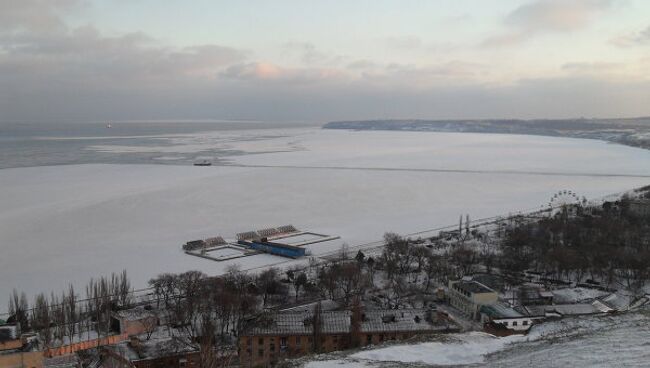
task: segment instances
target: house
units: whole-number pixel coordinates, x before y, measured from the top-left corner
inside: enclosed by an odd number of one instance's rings
[[[530,328],[533,324],[535,320],[542,319],[542,317],[536,316],[536,317],[523,314],[516,310],[500,303],[488,305],[482,305],[480,308],[481,320],[484,324],[484,330],[489,333],[499,336],[505,336],[513,334],[522,334],[527,333]]]
[[[411,309],[407,310],[371,310],[359,312],[358,317],[354,318],[352,311],[329,311],[316,314],[312,311],[266,313],[250,321],[239,337],[239,348],[240,366],[256,367],[269,365],[286,358],[296,357],[313,352],[330,352],[354,347],[381,343],[386,341],[406,339],[421,334],[439,332],[458,331],[457,326],[449,321],[445,315],[439,313],[434,309]]]
[[[479,310],[481,306],[494,304],[498,301],[498,296],[497,292],[476,281],[462,280],[454,281],[450,280],[448,289],[449,289],[448,295],[450,304],[473,319],[477,319],[479,316]]]
[[[44,366],[44,358],[43,351],[38,349],[38,341],[36,336],[30,336],[25,334],[18,336],[19,331],[17,325],[2,325],[0,328],[0,367],[5,368],[40,368]]]
[[[192,343],[185,338],[175,337],[171,337],[157,338],[144,341],[136,337],[132,337],[128,342],[123,342],[119,344],[103,347],[101,353],[102,367],[109,368],[117,367],[122,368],[179,368],[200,367],[201,352],[197,344]]]
[[[111,317],[112,329],[121,334],[125,334],[129,336],[137,335],[153,331],[159,323],[159,320],[153,311],[145,309],[144,307],[137,307],[126,310],[122,310],[112,313]]]
[[[17,349],[23,347],[23,341],[19,337],[19,330],[17,324],[7,324],[0,326],[0,351],[11,350]]]

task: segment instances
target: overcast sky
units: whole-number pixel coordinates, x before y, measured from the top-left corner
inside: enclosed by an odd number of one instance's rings
[[[345,0],[241,0],[227,1],[205,0],[0,0],[0,121],[69,121],[213,119],[324,121],[339,119],[387,118],[501,118],[624,117],[650,115],[650,0]]]

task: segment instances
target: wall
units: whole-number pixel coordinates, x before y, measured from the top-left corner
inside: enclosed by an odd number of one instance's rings
[[[130,337],[125,333],[118,335],[113,335],[96,339],[88,340],[73,344],[48,349],[44,352],[45,356],[50,357],[65,355],[73,353],[77,351],[89,349],[105,345],[109,345],[118,343],[126,340]]]
[[[13,339],[15,340],[10,340],[2,342],[0,342],[0,351],[5,350],[9,350],[21,348],[23,344],[21,340],[19,339]]]
[[[143,317],[141,320],[131,320],[133,321],[126,320],[120,321],[120,332],[132,336],[139,335],[145,333],[150,328],[155,328],[158,324],[158,318],[154,316]]]
[[[137,368],[180,368],[184,367],[188,368],[193,367],[200,368],[200,352],[191,352],[189,353],[152,359],[140,360],[131,362]]]
[[[42,368],[44,359],[43,352],[37,351],[32,352],[20,352],[12,354],[0,355],[0,367],[5,368]]]
[[[241,336],[239,340],[239,355],[241,368],[252,367],[259,367],[271,365],[283,359],[302,356],[312,353],[313,335],[291,335],[281,336],[277,336]],[[367,333],[361,332],[359,336],[359,341],[361,346],[380,344],[389,341],[400,340],[410,338],[419,333],[410,331],[408,332]],[[343,333],[341,334],[329,334],[321,336],[322,340],[319,352],[324,353],[347,349],[351,348],[351,339],[349,333]]]

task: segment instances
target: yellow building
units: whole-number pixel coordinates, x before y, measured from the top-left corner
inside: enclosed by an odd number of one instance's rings
[[[498,298],[498,293],[490,288],[476,281],[457,280],[455,281],[449,281],[449,301],[451,305],[473,319],[478,318],[480,307],[484,305],[491,305],[497,302]]]

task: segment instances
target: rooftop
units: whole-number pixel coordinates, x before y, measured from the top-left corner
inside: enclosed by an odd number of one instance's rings
[[[439,325],[431,321],[428,316],[433,311],[424,309],[409,309],[407,310],[369,310],[362,312],[361,332],[371,332],[434,331],[446,328],[446,325]],[[313,333],[313,311],[300,311],[298,312],[278,312],[262,316],[250,323],[245,335],[308,335]],[[348,311],[325,311],[321,313],[323,334],[342,334],[350,332],[352,313]]]
[[[499,303],[491,305],[483,305],[480,310],[482,314],[483,313],[494,319],[520,318],[525,316],[512,308]]]
[[[530,316],[544,316],[548,313],[554,313],[562,315],[575,315],[596,314],[602,312],[597,308],[591,304],[562,304],[560,305],[550,305],[528,306],[523,307],[522,310],[526,312]]]
[[[168,337],[166,338],[153,338],[150,340],[136,340],[135,344],[131,341],[125,342],[115,345],[109,346],[114,352],[132,361],[151,359],[187,353],[196,352],[199,348],[186,339],[178,337]]]
[[[136,321],[144,319],[150,317],[154,316],[153,312],[147,310],[142,307],[136,307],[130,309],[122,310],[114,312],[114,316],[121,319],[128,321]]]
[[[465,292],[474,294],[481,293],[494,293],[495,291],[480,283],[476,281],[470,281],[462,280],[454,283],[453,282],[453,286]]]

